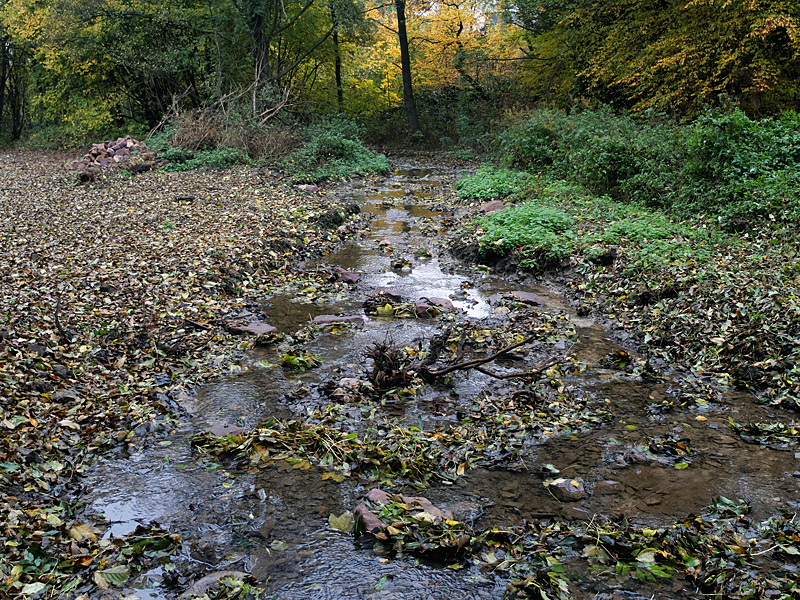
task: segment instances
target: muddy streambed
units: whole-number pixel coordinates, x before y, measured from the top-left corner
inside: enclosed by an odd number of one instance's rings
[[[546,286],[459,267],[437,252],[437,243],[463,211],[437,210],[436,194],[452,182],[452,174],[443,170],[407,168],[373,188],[357,183],[338,191],[343,200],[356,202],[372,216],[370,233],[306,268],[342,267],[362,276],[351,292],[323,303],[300,302],[290,292],[265,299],[263,309],[271,324],[290,337],[277,347],[260,348],[248,357],[251,368],[240,375],[204,386],[195,398],[177,397],[188,416],[159,430],[157,441],[125,458],[105,458],[94,464],[83,487],[82,506],[87,516],[104,515],[108,536],[130,533],[137,525],[154,522],[184,538],[177,587],[161,585],[173,576],[159,568],[135,580],[123,595],[160,599],[171,598],[207,573],[232,570],[249,573],[277,599],[395,598],[410,599],[502,598],[507,586],[502,574],[474,566],[455,570],[404,558],[393,560],[354,546],[352,537],[329,528],[328,516],[353,510],[367,489],[363,480],[324,481],[315,470],[296,469],[283,461],[260,471],[243,471],[190,449],[192,435],[211,428],[219,434],[235,433],[272,418],[302,418],[313,406],[330,400],[313,391],[326,382],[362,378],[369,366],[364,349],[380,341],[416,346],[442,330],[442,319],[392,319],[366,316],[361,304],[376,287],[388,288],[409,299],[450,298],[459,317],[495,327],[511,317],[498,299],[511,292],[534,293],[543,303],[535,309],[570,321],[569,334],[537,342],[528,362],[562,352],[584,366],[557,384],[581,392],[588,405],[612,414],[602,426],[528,445],[511,463],[479,465],[453,482],[433,484],[422,494],[476,528],[508,527],[536,519],[591,520],[597,515],[628,519],[630,523],[658,527],[700,512],[717,496],[746,499],[752,506],[754,520],[797,508],[800,462],[794,454],[744,443],[729,430],[728,418],[741,422],[792,418],[758,406],[746,394],[728,393],[721,402],[689,412],[657,409],[676,396],[683,373],[668,373],[654,380],[640,377],[614,363],[614,356],[636,360],[637,354],[614,340],[611,333],[587,317],[578,317],[565,298]],[[446,386],[425,386],[415,393],[377,406],[371,422],[396,423],[428,431],[455,424],[482,398],[513,395],[516,384],[472,371],[456,372]],[[595,581],[586,574],[571,590],[575,597],[650,598],[654,588]],[[291,337],[313,317],[327,314],[362,316],[364,323],[338,335],[323,333],[302,344]],[[648,451],[651,440],[679,439],[693,450],[688,468],[675,468],[676,460],[655,459]],[[543,483],[555,473],[582,481],[589,495],[575,502],[558,502]],[[302,373],[287,372],[280,367],[280,356],[292,344],[321,358],[321,367]],[[700,597],[676,578],[658,587],[658,598]],[[364,432],[363,415],[355,408],[348,427]],[[508,368],[526,366],[525,359],[510,357]]]

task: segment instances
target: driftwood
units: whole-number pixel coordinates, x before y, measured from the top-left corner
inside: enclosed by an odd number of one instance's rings
[[[431,339],[426,357],[404,365],[399,351],[401,347],[386,342],[374,344],[367,352],[367,356],[373,359],[373,369],[369,377],[377,389],[387,389],[409,385],[417,376],[428,382],[457,371],[474,370],[497,379],[511,379],[515,378],[528,379],[538,377],[547,370],[563,361],[565,357],[558,357],[532,370],[497,373],[483,366],[504,356],[508,356],[517,348],[536,339],[536,334],[528,336],[522,340],[504,347],[489,356],[458,362],[463,358],[466,332],[462,331],[457,344],[453,363],[437,369],[433,368],[453,331],[448,327],[442,334]]]
[[[502,348],[492,355],[485,357],[454,364],[439,370],[432,371],[426,368],[421,374],[424,377],[436,378],[459,370],[465,370],[478,367],[482,365],[493,361],[519,347],[534,340],[536,336],[531,335],[519,342]]]

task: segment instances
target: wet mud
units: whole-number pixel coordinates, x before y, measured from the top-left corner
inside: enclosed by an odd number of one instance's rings
[[[578,315],[555,286],[494,276],[459,267],[437,253],[437,240],[447,235],[455,210],[441,209],[436,193],[452,183],[453,173],[437,169],[404,168],[379,185],[355,184],[338,191],[342,201],[355,202],[372,215],[370,233],[306,268],[338,266],[360,274],[361,279],[349,295],[327,304],[299,301],[288,292],[264,299],[263,311],[280,332],[291,337],[318,314],[359,315],[365,323],[341,335],[318,335],[303,346],[322,360],[320,368],[297,374],[279,368],[279,349],[261,348],[249,355],[247,373],[201,387],[196,397],[180,401],[187,416],[159,441],[125,458],[104,458],[91,467],[80,500],[87,515],[103,515],[108,526],[107,536],[122,535],[151,520],[181,535],[184,541],[177,580],[157,570],[135,580],[124,595],[160,599],[171,598],[208,572],[234,569],[252,574],[272,597],[283,599],[392,598],[415,600],[458,598],[502,598],[507,587],[502,575],[473,567],[453,570],[404,558],[393,560],[354,547],[352,537],[328,528],[328,516],[353,509],[365,491],[364,482],[322,480],[313,469],[297,469],[281,461],[266,470],[243,471],[190,449],[191,435],[211,428],[220,435],[235,434],[273,417],[288,419],[300,417],[308,407],[308,397],[297,390],[365,373],[364,348],[382,339],[412,345],[431,338],[443,325],[435,319],[391,319],[366,316],[360,305],[375,287],[391,288],[406,298],[450,298],[461,317],[492,326],[508,317],[497,309],[497,298],[509,291],[533,293],[544,300],[541,310],[567,316],[573,325],[573,335],[543,342],[528,358],[508,360],[508,369],[528,364],[558,349],[584,366],[583,371],[565,376],[560,385],[580,390],[614,417],[607,425],[585,433],[547,438],[542,444],[527,445],[511,468],[475,468],[449,485],[434,484],[423,493],[434,503],[477,528],[507,527],[538,519],[589,521],[599,516],[625,518],[629,522],[658,528],[700,512],[717,496],[746,499],[753,507],[753,519],[763,519],[783,509],[796,510],[800,493],[800,462],[794,453],[747,444],[729,429],[729,417],[738,422],[792,420],[792,416],[759,406],[746,394],[730,392],[719,402],[689,409],[659,409],[675,398],[680,373],[669,373],[656,381],[631,373],[613,362],[614,353],[634,361],[639,355],[601,325]],[[456,423],[479,395],[511,393],[514,384],[472,371],[455,375],[449,387],[424,387],[416,396],[379,406],[382,419],[430,430]],[[575,597],[649,598],[654,590],[612,589],[584,573],[573,591]],[[555,475],[582,480],[588,495],[575,502],[559,502],[545,484]],[[665,457],[652,449],[664,441],[677,440],[692,451],[685,457]],[[657,588],[661,598],[700,597],[672,581]],[[410,261],[410,270],[393,268],[398,257]]]

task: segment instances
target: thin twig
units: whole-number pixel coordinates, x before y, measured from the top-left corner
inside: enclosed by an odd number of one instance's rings
[[[61,323],[60,318],[61,292],[58,292],[56,306],[55,305],[54,321],[57,329],[62,337],[64,344],[68,346],[70,343],[69,335],[68,334],[63,327]]]

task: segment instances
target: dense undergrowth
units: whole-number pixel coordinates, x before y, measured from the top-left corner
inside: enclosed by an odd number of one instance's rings
[[[386,157],[366,147],[361,140],[362,130],[356,123],[341,115],[303,127],[260,127],[255,124],[247,125],[238,119],[197,119],[175,118],[168,129],[152,137],[149,142],[149,147],[170,163],[162,168],[167,171],[186,171],[202,168],[223,168],[238,164],[272,166],[281,169],[289,180],[296,183],[316,183],[328,180],[343,180],[355,175],[359,176],[389,172],[389,165]]]
[[[602,312],[637,339],[650,354],[716,378],[721,384],[742,386],[775,403],[800,409],[800,268],[797,255],[800,177],[800,118],[794,113],[758,124],[737,111],[730,115],[710,114],[687,127],[600,111],[569,115],[552,111],[537,112],[501,136],[504,161],[523,171],[483,168],[457,185],[461,197],[478,200],[500,196],[517,205],[475,220],[473,239],[456,241],[455,250],[477,249],[479,260],[500,261],[530,271],[569,266],[574,268],[573,294]],[[517,182],[513,191],[507,192],[507,181]]]
[[[594,193],[629,202],[635,201],[663,209],[683,218],[704,216],[717,219],[725,229],[746,231],[755,219],[772,218],[795,222],[799,217],[797,195],[800,188],[800,116],[791,111],[774,120],[754,121],[738,110],[731,112],[711,111],[687,126],[653,116],[616,115],[609,109],[568,114],[552,110],[537,111],[517,120],[499,138],[503,160],[511,166],[580,184]]]

